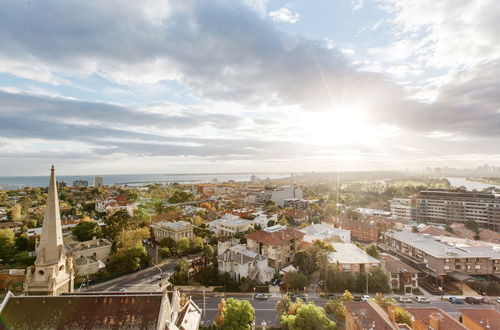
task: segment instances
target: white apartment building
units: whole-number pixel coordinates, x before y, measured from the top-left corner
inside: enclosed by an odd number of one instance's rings
[[[367,253],[356,246],[357,245],[346,243],[332,243],[335,251],[329,253],[328,258],[329,262],[333,264],[337,264],[342,270],[353,273],[365,272],[367,271],[369,272],[378,269],[381,264],[381,262],[367,254]]]
[[[393,198],[390,203],[390,207],[392,215],[397,219],[411,221],[413,217],[412,200],[409,198]]]
[[[345,243],[351,243],[351,231],[334,227],[329,225],[323,224],[314,224],[307,227],[298,230],[305,234],[303,241],[308,243],[312,243],[317,240],[327,241],[331,241],[339,238]]]
[[[157,241],[160,241],[165,238],[172,238],[175,242],[182,238],[187,238],[189,239],[193,237],[193,225],[186,221],[179,221],[175,222],[161,222],[150,225],[154,236]]]
[[[247,220],[231,214],[226,214],[221,218],[213,221],[209,223],[208,229],[218,235],[227,236],[232,236],[238,233],[242,233],[252,229],[255,223],[253,221]]]

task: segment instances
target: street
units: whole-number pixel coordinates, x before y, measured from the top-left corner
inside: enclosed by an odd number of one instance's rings
[[[161,291],[160,282],[158,279],[160,272],[157,267],[151,267],[141,271],[89,287],[86,291],[104,292],[126,290],[132,292],[142,292]],[[225,293],[223,298],[235,297],[233,298],[247,300],[254,307],[256,315],[256,324],[260,326],[264,320],[267,325],[279,326],[279,316],[275,308],[277,303],[280,298],[280,294],[269,294],[270,298],[266,301],[261,301],[255,300],[248,294],[234,293]],[[405,308],[439,308],[449,314],[457,320],[460,314],[458,309],[500,309],[498,304],[493,305],[479,304],[481,305],[459,304],[453,304],[447,301],[434,296],[426,296],[430,299],[430,303],[418,303],[414,302],[400,305]],[[220,293],[217,297],[213,297],[214,293],[207,293],[205,300],[205,304],[201,293],[196,293],[191,297],[204,313],[201,320],[206,320],[206,324],[212,323],[217,312],[217,306],[222,298]],[[167,262],[159,266],[163,273],[168,273],[173,272],[177,260],[167,260]],[[313,302],[320,306],[324,306],[327,301],[327,298],[320,298],[314,293],[308,300]]]

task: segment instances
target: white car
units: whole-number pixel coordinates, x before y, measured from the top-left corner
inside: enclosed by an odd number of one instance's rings
[[[363,295],[361,298],[361,300],[366,302],[367,301],[371,299],[373,299],[368,295]]]
[[[416,297],[416,302],[421,303],[430,303],[430,300],[427,298],[419,296]]]

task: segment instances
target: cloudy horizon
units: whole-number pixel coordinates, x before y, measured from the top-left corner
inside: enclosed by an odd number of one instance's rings
[[[55,163],[60,173],[76,174],[274,172],[332,171],[340,170],[420,170],[428,166],[476,167],[484,163],[500,164],[500,2],[492,0],[350,0],[309,2],[272,0],[158,1],[84,1],[78,2],[47,0],[29,2],[7,1],[0,3],[0,165],[4,175],[45,175],[50,165]]]

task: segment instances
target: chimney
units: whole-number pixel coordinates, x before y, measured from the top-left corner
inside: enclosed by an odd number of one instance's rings
[[[436,316],[435,314],[430,314],[429,317],[429,324],[431,329],[435,330],[439,330],[439,320]]]

